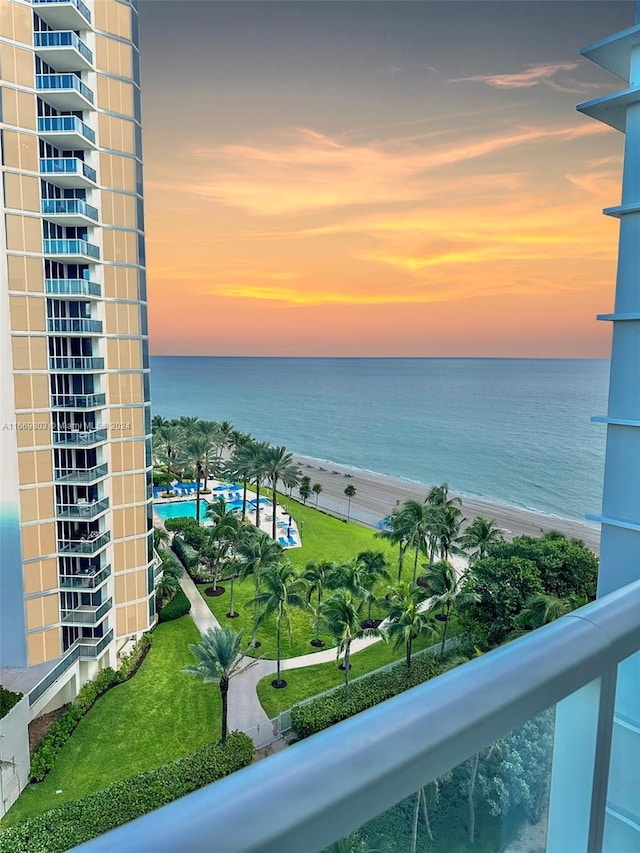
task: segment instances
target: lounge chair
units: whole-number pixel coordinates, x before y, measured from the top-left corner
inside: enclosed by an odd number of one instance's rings
[[[280,545],[284,547],[286,547],[290,544],[287,540],[287,539],[281,536],[278,540]]]

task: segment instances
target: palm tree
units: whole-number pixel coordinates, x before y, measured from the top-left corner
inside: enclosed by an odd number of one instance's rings
[[[458,576],[452,565],[446,561],[423,566],[427,571],[423,577],[427,596],[431,598],[431,610],[441,609],[441,613],[436,618],[443,622],[443,630],[440,657],[444,656],[447,632],[450,616],[453,609],[461,605],[478,602],[480,598],[478,594],[465,588],[465,582],[469,575]]]
[[[311,481],[309,476],[303,476],[300,481],[299,492],[300,496],[303,500],[303,504],[306,505],[306,500],[310,497],[311,491]]]
[[[257,599],[259,592],[261,576],[262,571],[268,566],[276,565],[282,558],[283,550],[279,543],[275,541],[262,531],[249,527],[248,530],[253,530],[253,534],[243,536],[238,546],[237,551],[240,560],[238,568],[241,576],[253,575],[255,596],[253,600],[254,604],[252,636],[252,647],[256,648],[260,645],[257,641],[258,619],[259,617]]]
[[[323,490],[322,484],[315,482],[310,490],[315,494],[316,498],[316,502],[315,503],[317,509],[318,503],[319,496]]]
[[[415,549],[412,581],[416,584],[418,559],[421,551],[426,553],[428,548],[429,540],[434,528],[434,507],[413,499],[408,499],[403,505],[401,511],[404,521],[409,546]]]
[[[369,637],[385,637],[379,629],[362,628],[360,618],[360,605],[354,598],[352,593],[346,589],[338,589],[331,597],[322,604],[320,609],[322,618],[326,626],[327,631],[334,640],[337,647],[337,657],[344,653],[345,693],[345,699],[349,698],[349,677],[351,644],[354,640]]]
[[[242,632],[237,632],[228,627],[216,630],[210,629],[203,635],[199,644],[190,644],[189,649],[198,661],[197,665],[185,668],[181,671],[202,678],[205,683],[218,683],[222,701],[222,722],[221,741],[224,746],[227,737],[228,719],[228,698],[229,684],[232,677],[244,669],[241,650],[242,646]]]
[[[218,500],[209,504],[206,511],[207,517],[213,520],[214,524],[209,533],[209,539],[201,554],[209,564],[210,568],[213,572],[213,582],[214,592],[218,589],[217,582],[221,563],[226,559],[231,548],[238,540],[241,528],[241,523],[234,511],[228,509],[223,498],[219,498]],[[232,572],[231,581],[231,598],[229,614],[233,614],[233,584],[234,576]]]
[[[217,473],[220,465],[220,456],[221,450],[224,440],[219,424],[211,421],[198,421],[194,429],[194,434],[203,438],[209,443],[209,452],[207,456],[206,464],[203,471],[205,488],[208,488],[208,481],[210,476]]]
[[[170,573],[166,574],[164,573],[156,584],[155,591],[157,599],[162,602],[167,602],[173,599],[177,593],[180,586],[179,581],[175,575]]]
[[[153,529],[153,543],[156,550],[163,546],[168,544],[170,539],[168,531],[163,527],[157,527]]]
[[[289,607],[297,607],[303,609],[307,607],[306,586],[304,581],[289,562],[273,563],[264,567],[261,573],[261,586],[265,589],[253,599],[247,603],[247,607],[256,604],[260,612],[258,618],[258,626],[273,614],[276,619],[276,641],[277,671],[276,678],[271,684],[276,688],[282,688],[286,686],[286,682],[281,677],[281,635],[283,622],[291,643],[292,635]]]
[[[357,491],[355,487],[351,484],[350,484],[345,488],[344,493],[348,500],[347,522],[350,520],[350,506],[352,498],[356,495]]]
[[[561,599],[551,594],[542,592],[535,594],[528,598],[523,609],[517,617],[518,623],[527,629],[536,629],[557,619],[588,603],[588,597],[577,594],[571,595],[566,598]]]
[[[377,597],[375,593],[376,586],[380,580],[390,581],[390,576],[387,570],[387,560],[383,553],[378,551],[368,550],[359,553],[356,558],[356,564],[360,566],[364,575],[363,579],[362,594],[365,601],[368,605],[367,623],[371,623],[371,615],[372,605],[377,601]]]
[[[461,543],[465,550],[469,553],[472,560],[479,559],[483,559],[491,546],[504,540],[501,529],[497,527],[495,520],[488,520],[478,515],[467,528],[461,538]]]
[[[304,580],[308,583],[309,603],[314,592],[317,596],[315,611],[316,632],[315,639],[311,641],[312,645],[319,648],[325,645],[324,641],[320,640],[319,636],[320,630],[320,609],[324,589],[335,570],[334,564],[328,561],[320,562],[314,562],[312,561],[307,563],[303,576]]]
[[[208,437],[200,435],[193,435],[186,439],[183,447],[182,460],[185,465],[192,466],[195,470],[197,483],[196,506],[196,521],[200,524],[200,499],[201,481],[205,471],[207,470],[211,462],[212,446]]]
[[[402,507],[396,507],[392,511],[387,520],[386,526],[374,534],[374,538],[379,538],[387,540],[392,544],[399,544],[398,572],[398,581],[401,581],[405,554],[409,544],[410,529],[408,516],[402,512]]]
[[[434,522],[434,531],[437,544],[441,559],[447,562],[452,553],[459,553],[460,531],[461,525],[465,520],[460,509],[456,506],[452,504],[446,504],[436,507]]]
[[[184,440],[182,431],[174,424],[168,422],[158,428],[157,439],[154,439],[154,443],[157,447],[158,456],[162,463],[167,469],[167,480],[166,489],[170,492],[172,475],[172,466],[175,466],[181,454]]]
[[[434,506],[461,506],[462,504],[461,499],[457,497],[450,497],[448,483],[444,482],[439,486],[433,486],[430,490],[425,501],[427,504]]]
[[[225,467],[226,474],[233,479],[240,479],[243,484],[242,519],[244,522],[246,518],[247,492],[248,483],[252,476],[254,463],[252,453],[246,444],[242,446],[237,446],[233,455]]]
[[[260,486],[266,476],[267,470],[266,458],[269,447],[268,442],[257,442],[255,441],[247,445],[247,452],[250,460],[249,465],[250,478],[256,484],[255,527],[260,528]],[[275,517],[275,506],[274,508],[274,519]]]
[[[282,480],[283,486],[289,490],[289,497],[291,497],[292,489],[300,483],[301,479],[301,470],[297,465],[293,464],[282,472]]]
[[[423,633],[430,633],[435,636],[437,632],[432,615],[427,611],[421,610],[420,606],[426,598],[424,590],[415,583],[407,583],[401,580],[392,590],[386,629],[387,636],[392,639],[396,650],[404,645],[406,650],[406,660],[407,672],[411,668],[412,643]]]
[[[273,509],[272,520],[272,539],[276,540],[276,512],[277,490],[278,480],[289,475],[291,471],[294,467],[292,454],[286,451],[284,446],[273,447],[269,445],[264,457],[264,473],[271,480]]]

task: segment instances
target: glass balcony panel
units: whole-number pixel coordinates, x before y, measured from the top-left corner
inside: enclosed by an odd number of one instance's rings
[[[60,587],[66,589],[94,589],[100,586],[111,575],[111,566],[106,566],[93,574],[88,570],[84,572],[79,571],[75,574],[65,574],[60,576]]]
[[[61,621],[73,624],[90,624],[95,625],[101,621],[111,608],[113,599],[109,599],[96,607],[82,605],[71,610],[61,610]]]
[[[65,15],[67,11],[65,7],[69,7],[69,9],[75,11],[81,15],[87,23],[91,24],[91,14],[87,6],[80,0],[33,0],[34,5],[38,7],[37,12],[46,22],[55,27],[61,21],[66,20]],[[69,19],[74,22],[74,19]]]
[[[48,48],[69,47],[74,48],[91,64],[93,64],[93,53],[74,31],[45,31],[45,32],[34,32],[34,47]]]
[[[60,468],[54,470],[54,478],[57,482],[76,483],[86,483],[93,482],[107,475],[108,471],[107,463],[87,469],[64,469]]]
[[[64,539],[58,540],[58,552],[67,554],[90,555],[94,554],[100,550],[108,544],[110,540],[110,531],[101,534],[93,535],[77,540],[68,540]]]
[[[113,639],[113,628],[102,638],[82,638],[78,641],[79,655],[82,658],[98,658],[100,655]]]
[[[106,429],[101,429],[85,431],[69,429],[71,430],[53,431],[53,444],[61,445],[88,446],[94,445],[103,442],[107,440],[108,434]]]
[[[82,215],[92,219],[97,222],[98,220],[98,209],[88,204],[82,199],[43,199],[41,203],[41,211],[44,216],[53,215]]]
[[[93,259],[98,260],[100,256],[99,247],[84,240],[73,239],[69,240],[55,240],[43,239],[43,251],[45,255],[58,256],[85,256]]]
[[[67,296],[90,296],[101,297],[101,288],[99,284],[83,279],[45,279],[45,291],[48,295]]]
[[[100,371],[104,370],[104,358],[98,357],[49,357],[49,369],[53,371]]]
[[[76,116],[38,116],[38,132],[41,134],[79,134],[86,138],[89,142],[95,143],[95,133],[89,126]]]
[[[56,394],[52,395],[52,405],[54,408],[75,409],[85,409],[98,408],[106,405],[106,395],[102,393],[86,395],[60,395]]]
[[[109,505],[109,498],[104,498],[100,500],[92,502],[85,501],[83,502],[79,501],[74,504],[58,504],[56,507],[56,517],[60,519],[92,519],[108,509]]]
[[[36,75],[36,90],[41,92],[64,91],[73,91],[79,94],[90,103],[93,104],[94,98],[93,92],[75,74],[69,73],[63,74],[40,74]]]
[[[76,157],[60,157],[56,158],[40,158],[40,170],[41,174],[50,175],[54,181],[56,176],[74,176],[96,183],[97,175],[95,170],[90,167],[82,160]]]

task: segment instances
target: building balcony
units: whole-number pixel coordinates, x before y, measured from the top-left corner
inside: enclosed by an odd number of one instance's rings
[[[76,111],[89,109],[93,109],[94,96],[92,90],[88,88],[76,74],[70,73],[63,74],[36,74],[36,91],[45,101],[56,109]]]
[[[32,0],[35,11],[39,17],[55,30],[85,30],[91,23],[91,13],[82,0]]]
[[[76,297],[79,296],[101,298],[101,285],[84,279],[45,279],[45,292],[47,295]]]
[[[99,247],[85,240],[77,239],[43,239],[43,253],[48,256],[55,257],[60,263],[84,263],[99,260],[100,254]]]
[[[59,468],[54,470],[54,478],[57,483],[80,484],[94,483],[108,475],[108,464],[101,464],[88,469],[74,468]]]
[[[85,500],[79,499],[73,504],[56,504],[56,518],[63,520],[70,520],[81,519],[86,520],[95,518],[106,511],[109,507],[109,498],[104,498],[100,500],[91,502]]]
[[[41,204],[41,213],[49,221],[66,226],[81,226],[94,225],[98,220],[98,210],[82,199],[74,198],[70,199],[42,199]],[[97,257],[99,257],[99,250],[95,247],[98,252]]]
[[[94,555],[106,547],[110,540],[110,531],[104,533],[92,535],[84,539],[75,540],[61,539],[58,540],[58,553],[77,555]]]
[[[103,330],[103,326],[102,321],[88,318],[47,318],[47,330],[52,333],[73,334],[100,334]]]
[[[88,70],[93,67],[93,53],[77,34],[71,30],[61,31],[34,32],[34,44],[37,55],[53,68],[60,72],[66,72]]]
[[[103,393],[94,393],[92,394],[76,395],[60,394],[53,394],[51,404],[53,408],[60,409],[81,409],[79,410],[103,408],[106,404],[106,395]]]
[[[95,589],[105,582],[111,574],[111,566],[108,565],[92,573],[91,570],[80,571],[76,574],[64,574],[59,576],[59,581],[61,589]]]
[[[78,640],[79,658],[98,658],[112,641],[114,633],[112,628],[103,638],[82,638]]]
[[[62,188],[91,188],[96,186],[97,175],[95,170],[90,167],[82,160],[76,157],[61,157],[57,158],[40,158],[40,177]]]
[[[83,431],[70,429],[71,430],[53,431],[53,444],[60,446],[70,446],[74,447],[81,446],[92,446],[107,441],[108,437],[108,432],[104,429],[99,429],[87,431]]]
[[[39,116],[37,121],[39,136],[59,149],[66,150],[90,149],[95,147],[95,133],[89,126],[76,116]]]
[[[99,623],[109,611],[112,606],[112,599],[109,599],[97,607],[85,605],[81,605],[71,610],[61,610],[61,620],[63,624],[72,625],[95,625]]]
[[[50,371],[62,371],[66,372],[89,371],[93,372],[98,371],[103,371],[105,368],[104,358],[100,357],[59,357],[49,357],[49,367]]]

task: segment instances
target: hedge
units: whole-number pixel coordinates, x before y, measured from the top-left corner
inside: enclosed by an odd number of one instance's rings
[[[81,799],[58,807],[0,833],[0,853],[62,853],[103,833],[152,811],[250,764],[254,749],[251,739],[245,733],[235,732],[230,734],[224,747],[218,743],[208,745],[190,755],[165,764],[153,770],[142,772],[126,780],[119,781]]]
[[[12,708],[18,703],[23,696],[23,693],[15,692],[7,689],[0,685],[0,719],[7,715]]]
[[[404,661],[386,671],[372,674],[351,683],[349,689],[349,699],[345,700],[344,685],[307,703],[294,706],[291,712],[291,726],[300,739],[305,738],[430,679],[440,674],[443,668],[440,659],[430,654],[414,657],[408,676]]]
[[[191,603],[181,587],[179,588],[175,596],[160,611],[158,619],[159,623],[171,621],[186,615],[191,610]]]
[[[182,538],[175,534],[172,544],[172,549],[182,564],[188,570],[195,568],[198,563],[198,554],[195,549],[185,543]]]

